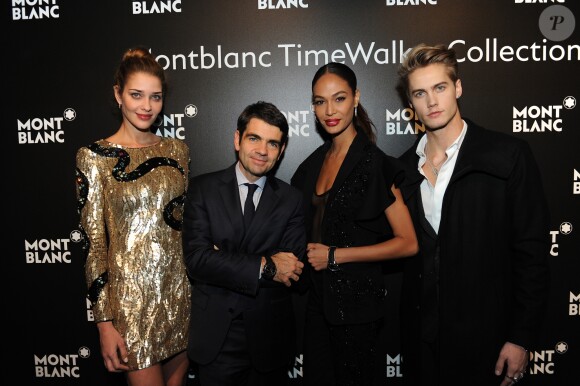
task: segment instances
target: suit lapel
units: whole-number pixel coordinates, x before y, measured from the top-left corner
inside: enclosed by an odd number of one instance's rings
[[[424,179],[423,175],[420,174],[417,169],[419,158],[416,154],[415,150],[417,146],[418,140],[415,143],[401,158],[404,163],[410,166],[406,171],[406,176],[401,187],[404,201],[415,207],[417,216],[418,222],[425,234],[432,239],[437,239],[437,234],[425,216],[421,192],[420,186]]]
[[[419,214],[419,222],[426,235],[433,239],[437,239],[437,234],[430,223],[426,218],[422,201],[422,197],[420,189],[418,189],[416,197],[417,201],[417,206]]]
[[[222,182],[219,188],[219,192],[223,206],[229,218],[230,223],[234,229],[244,229],[243,219],[243,215],[240,201],[239,190],[235,174],[235,163],[233,166],[225,170],[222,176]],[[240,241],[242,240],[243,232],[236,232]]]
[[[341,186],[344,182],[346,178],[350,175],[354,168],[358,163],[361,158],[364,154],[364,146],[368,141],[364,134],[358,133],[355,137],[351,145],[339,170],[336,177],[331,189],[329,197],[329,201],[333,200],[337,192],[337,188]]]
[[[264,186],[264,189],[261,196],[253,219],[249,229],[246,231],[246,235],[254,236],[260,232],[264,224],[267,224],[273,210],[278,207],[279,197],[277,193],[277,185],[273,177],[268,177]],[[244,237],[244,245],[246,241],[246,237]]]
[[[505,158],[501,156],[501,152],[497,152],[497,148],[498,144],[490,141],[491,132],[478,126],[469,120],[465,119],[468,125],[468,130],[459,151],[457,161],[449,184],[452,185],[456,180],[473,171],[480,171],[484,173],[496,176],[500,178],[507,179],[512,170],[513,161]]]
[[[472,125],[468,124],[468,130],[466,134],[462,144],[457,155],[457,159],[449,184],[452,184],[453,182],[473,169],[473,164],[474,160],[473,155],[478,154],[478,150],[475,149],[478,147],[477,139],[473,137],[477,137],[476,128]]]
[[[311,165],[306,172],[306,176],[304,180],[304,186],[300,188],[306,192],[311,192],[316,194],[316,184],[327,152],[332,142],[328,141],[317,150],[314,156],[314,160],[309,164]],[[313,197],[307,197],[309,203]]]

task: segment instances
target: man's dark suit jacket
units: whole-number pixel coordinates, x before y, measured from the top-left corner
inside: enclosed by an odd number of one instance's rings
[[[278,282],[259,279],[261,256],[271,255],[280,250],[292,251],[300,260],[304,259],[306,240],[301,193],[290,185],[272,176],[268,177],[250,228],[244,235],[243,216],[235,170],[237,163],[227,169],[191,178],[185,204],[183,227],[183,241],[185,260],[192,283],[192,303],[188,355],[194,361],[202,365],[211,362],[217,355],[226,337],[231,321],[241,316],[244,320],[251,360],[259,371],[268,371],[293,362],[296,344],[295,325],[291,290]]]

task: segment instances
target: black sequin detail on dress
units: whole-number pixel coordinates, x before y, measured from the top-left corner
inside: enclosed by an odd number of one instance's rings
[[[88,189],[89,183],[87,177],[76,167],[76,180],[78,196],[77,205],[77,212],[79,216],[84,206],[85,206],[88,194]],[[81,243],[81,247],[84,253],[86,259],[90,246],[90,242],[85,230],[84,229],[82,224],[78,224],[78,229],[81,233],[82,237]]]
[[[149,146],[133,148],[125,147],[100,140],[77,151],[77,192],[80,227],[86,247],[85,278],[94,322],[111,321],[124,338],[128,349],[128,365],[131,370],[146,368],[162,361],[187,348],[191,287],[187,276],[181,241],[184,196],[187,189],[188,177],[189,149],[183,141],[172,138],[160,138],[158,142]]]
[[[87,297],[92,303],[96,302],[102,289],[108,281],[108,272],[104,272],[104,273],[94,280],[90,287],[88,291]]]
[[[155,168],[161,166],[168,166],[176,168],[183,174],[184,172],[183,168],[173,159],[166,157],[155,157],[150,159],[138,166],[132,171],[128,173],[125,170],[130,163],[130,155],[123,149],[110,147],[106,147],[93,143],[88,148],[101,156],[120,159],[113,169],[112,174],[114,178],[121,182],[133,181],[141,177]]]
[[[370,176],[372,172],[373,158],[375,154],[368,145],[364,156],[359,162],[348,177],[337,191],[326,212],[326,231],[332,244],[342,248],[354,246],[352,238],[355,233],[357,213],[365,201],[368,192]],[[345,320],[345,304],[356,304],[361,298],[371,296],[381,299],[385,298],[386,294],[383,285],[376,285],[375,281],[370,277],[363,278],[354,276],[349,272],[341,269],[335,272],[328,271],[327,275],[332,292],[336,295],[336,300],[338,308],[338,315],[341,320]]]
[[[164,209],[163,214],[166,223],[172,228],[176,230],[181,231],[182,229],[182,225],[183,221],[175,218],[173,214],[175,209],[183,206],[185,199],[185,194],[177,197],[169,202]]]

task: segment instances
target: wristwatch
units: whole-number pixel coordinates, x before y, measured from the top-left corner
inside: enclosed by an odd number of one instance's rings
[[[338,263],[336,263],[335,258],[335,251],[337,247],[335,246],[330,246],[328,249],[328,262],[327,269],[332,272],[336,272],[340,270]]]
[[[266,257],[265,255],[265,263],[262,272],[262,278],[266,279],[267,280],[273,280],[277,272],[277,269],[275,264],[272,259],[272,257],[267,255]]]

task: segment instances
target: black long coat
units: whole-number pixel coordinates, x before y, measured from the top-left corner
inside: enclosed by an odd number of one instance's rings
[[[418,159],[415,145],[399,158],[409,167],[405,182],[401,189],[411,212],[419,238],[420,252],[416,257],[407,259],[403,281],[402,302],[403,360],[405,384],[419,385],[420,364],[419,355],[421,291],[422,285],[422,253],[436,246],[440,247],[439,281],[439,330],[441,363],[440,370],[442,384],[455,384],[453,380],[472,385],[495,385],[501,382],[494,374],[494,367],[503,344],[507,341],[532,349],[542,320],[549,289],[549,274],[547,260],[549,249],[549,222],[547,205],[538,168],[528,144],[511,136],[484,129],[467,120],[468,128],[451,179],[444,196],[438,238],[430,227],[422,214],[420,184],[424,177],[417,171]]]

